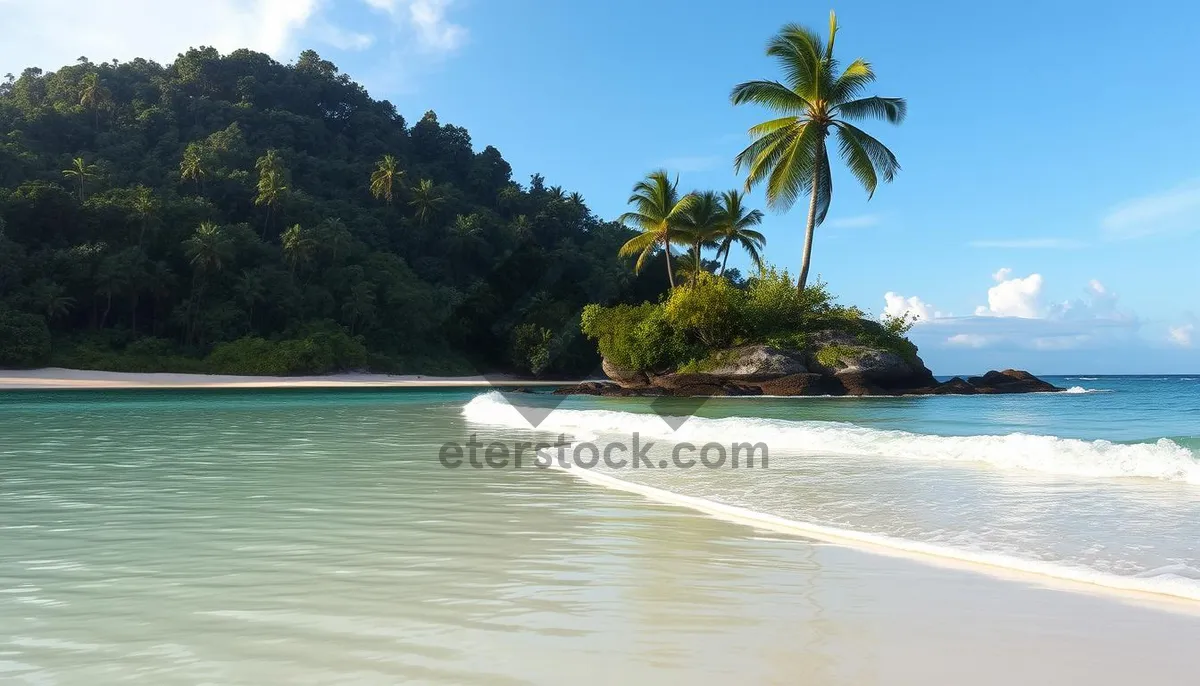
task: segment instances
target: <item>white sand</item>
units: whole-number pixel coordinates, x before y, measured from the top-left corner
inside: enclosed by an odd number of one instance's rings
[[[397,375],[353,373],[318,376],[279,377],[162,373],[128,373],[52,368],[29,370],[0,370],[0,390],[15,389],[95,389],[118,388],[273,388],[296,387],[466,387],[496,385],[556,386],[570,382],[536,381],[507,376],[442,377],[418,375]]]

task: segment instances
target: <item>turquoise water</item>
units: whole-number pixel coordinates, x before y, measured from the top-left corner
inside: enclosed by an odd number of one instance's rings
[[[1123,589],[1200,599],[1200,473],[1195,452],[1200,431],[1200,385],[1189,377],[1055,379],[1090,392],[1002,397],[712,400],[675,432],[641,400],[571,397],[534,430],[496,394],[483,391],[337,390],[0,392],[0,682],[29,683],[551,683],[561,673],[581,673],[580,681],[790,682],[800,673],[815,683],[869,683],[873,645],[905,641],[911,625],[894,619],[922,615],[892,585],[938,578],[947,588],[962,583],[902,565],[880,580],[873,565],[790,536],[767,535],[620,492],[629,483],[772,516],[818,533],[834,529],[854,541]],[[568,435],[573,441],[625,441],[634,431],[657,442],[650,454],[655,465],[680,441],[761,441],[771,448],[766,469],[499,469],[443,468],[437,456],[446,441],[515,441]],[[1045,598],[1011,618],[1003,601],[982,609],[971,604],[1016,593],[989,587],[954,597],[964,612],[988,612],[1014,643],[1047,639],[1019,623],[1029,619],[1061,639],[1062,601]],[[991,674],[1012,676],[1015,662],[988,651],[991,636],[958,652],[997,661]],[[930,642],[905,647],[916,656],[962,639],[956,631],[929,629]],[[545,396],[512,395],[517,402],[547,403]]]
[[[887,398],[711,399],[677,430],[652,413],[671,412],[671,405],[653,405],[653,401],[600,398],[573,399],[555,410],[538,428],[600,443],[630,442],[632,432],[659,439],[653,463],[673,463],[670,453],[678,443],[762,443],[770,448],[770,469],[609,469],[604,466],[574,472],[610,487],[630,483],[783,519],[801,531],[891,548],[1126,590],[1150,591],[1200,600],[1200,387],[1195,377],[1051,377],[1051,381],[1073,390],[1069,393],[998,396]],[[470,423],[522,432],[529,425],[495,394],[473,400],[463,412]],[[510,396],[522,402],[543,402],[535,396]]]

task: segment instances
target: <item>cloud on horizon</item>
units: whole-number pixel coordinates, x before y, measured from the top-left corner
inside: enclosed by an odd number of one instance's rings
[[[1048,304],[1043,303],[1044,278],[1038,272],[1022,277],[1014,275],[1010,268],[1001,268],[991,276],[994,284],[987,291],[988,304],[977,306],[974,316],[957,316],[945,315],[917,296],[904,296],[894,292],[885,293],[884,315],[899,316],[905,314],[916,315],[918,322],[912,333],[922,347],[977,349],[997,347],[1041,351],[1059,351],[1127,344],[1135,340],[1142,323],[1136,316],[1119,308],[1116,296],[1097,280],[1089,281],[1080,298]]]

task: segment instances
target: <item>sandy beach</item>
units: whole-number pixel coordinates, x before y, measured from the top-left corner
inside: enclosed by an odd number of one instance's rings
[[[573,382],[528,380],[506,375],[454,377],[352,373],[316,376],[277,377],[167,373],[130,373],[58,368],[43,368],[30,370],[0,370],[0,390],[35,389],[200,388],[379,387],[414,388],[506,386],[558,386]]]

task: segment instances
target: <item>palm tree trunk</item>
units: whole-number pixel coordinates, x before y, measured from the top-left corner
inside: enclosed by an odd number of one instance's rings
[[[814,166],[813,173],[811,194],[800,274],[797,285],[797,292],[802,293],[805,289],[809,271],[812,247],[814,237],[819,190],[820,172],[822,162],[821,157],[823,149],[819,149],[818,158]]]
[[[727,262],[731,246],[728,242],[723,247],[724,254],[721,267],[720,276],[724,276],[726,269]]]
[[[664,234],[664,247],[666,266],[668,273],[670,288],[674,289],[676,284],[674,278],[673,270],[671,262],[671,255],[670,232],[666,231]]]

